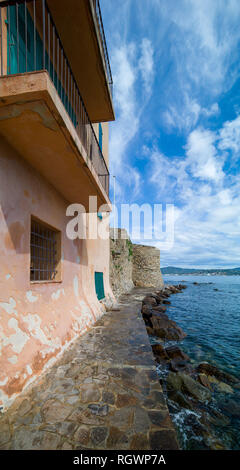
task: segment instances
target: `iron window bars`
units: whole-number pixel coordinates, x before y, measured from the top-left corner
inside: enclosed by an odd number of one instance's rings
[[[41,223],[33,219],[31,221],[30,253],[30,280],[34,282],[35,281],[54,281],[59,273],[57,269],[58,262],[57,243],[57,237],[60,233],[49,228],[42,223]]]

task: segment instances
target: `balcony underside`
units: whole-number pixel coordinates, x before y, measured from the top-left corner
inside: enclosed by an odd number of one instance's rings
[[[89,116],[92,122],[98,122],[111,121],[115,119],[111,94],[108,82],[103,50],[97,21],[90,0],[83,0],[79,1],[73,0],[55,0],[48,0],[48,4],[53,17],[76,80],[84,101],[87,107]]]
[[[18,152],[28,162],[51,184],[55,187],[62,196],[69,202],[83,204],[87,211],[89,208],[89,196],[97,196],[97,211],[102,204],[109,204],[110,211],[110,201],[84,148],[47,72],[38,72],[0,77],[0,133]]]

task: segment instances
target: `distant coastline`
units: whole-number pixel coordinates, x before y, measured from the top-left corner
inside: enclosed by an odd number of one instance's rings
[[[181,268],[170,266],[168,267],[161,268],[161,270],[162,274],[181,275],[214,275],[212,276],[219,275],[228,275],[226,276],[240,275],[240,267],[236,268],[228,269],[197,269],[185,268]]]

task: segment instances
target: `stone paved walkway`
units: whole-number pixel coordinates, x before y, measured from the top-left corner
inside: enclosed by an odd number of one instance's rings
[[[0,417],[0,449],[109,449],[119,450],[126,449],[138,450],[153,449],[178,449],[175,433],[156,373],[152,351],[140,311],[140,302],[147,289],[135,289],[132,293],[121,297],[118,311],[108,312],[89,332],[82,336],[69,348],[52,368],[30,389],[23,394],[6,413]]]

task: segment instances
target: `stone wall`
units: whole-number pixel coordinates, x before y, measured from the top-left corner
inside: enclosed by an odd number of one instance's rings
[[[130,240],[126,230],[122,229],[116,229],[116,239],[114,239],[114,233],[112,228],[110,231],[110,282],[113,292],[116,297],[119,297],[122,293],[130,291],[134,286],[132,278],[132,244]]]
[[[163,286],[163,282],[162,275],[160,269],[160,251],[156,247],[133,244],[133,273],[132,278],[135,285],[141,287],[159,287]]]
[[[145,287],[161,287],[164,285],[160,269],[160,251],[155,247],[140,245],[133,245],[126,230],[122,229],[116,229],[115,240],[113,229],[110,229],[110,283],[114,294],[117,298],[122,294],[131,290],[134,286]]]

